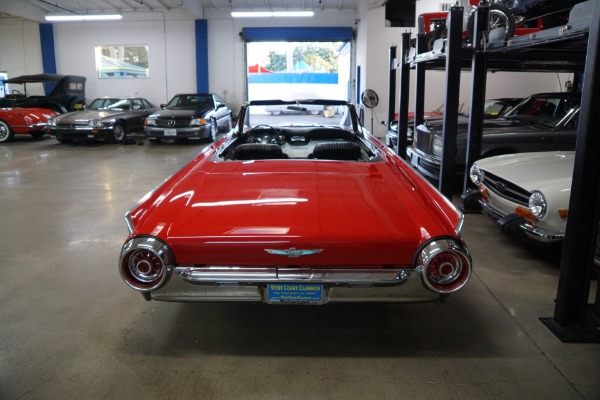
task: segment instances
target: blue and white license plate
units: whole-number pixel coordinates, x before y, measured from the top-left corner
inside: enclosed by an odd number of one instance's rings
[[[279,284],[268,284],[268,303],[285,304],[323,304],[323,286],[320,284],[310,284],[283,283]]]

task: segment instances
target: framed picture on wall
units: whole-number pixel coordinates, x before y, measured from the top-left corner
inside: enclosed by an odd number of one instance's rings
[[[98,77],[104,79],[141,78],[149,78],[148,51],[148,45],[99,45],[95,47],[96,69],[98,73]]]

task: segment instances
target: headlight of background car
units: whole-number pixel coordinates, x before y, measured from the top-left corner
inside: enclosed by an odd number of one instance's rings
[[[483,171],[478,167],[476,163],[471,167],[470,172],[470,178],[473,183],[477,185],[479,185],[483,180]]]
[[[408,128],[407,131],[407,139],[409,142],[414,141],[413,134],[413,130],[410,128]]]
[[[442,139],[440,136],[434,135],[432,146],[432,151],[434,155],[441,157],[442,155],[443,150]]]
[[[536,218],[541,218],[545,216],[547,209],[547,205],[546,200],[542,193],[537,191],[532,193],[529,199],[528,205],[531,212]]]
[[[192,118],[190,122],[190,126],[201,126],[206,125],[206,120],[203,118]]]
[[[89,121],[88,124],[90,127],[94,127],[99,128],[97,127],[102,127],[102,120],[98,119],[93,119]]]
[[[56,126],[56,119],[54,118],[49,118],[47,121],[47,125],[50,126]]]
[[[144,125],[147,126],[156,126],[156,119],[153,117],[147,117],[144,122]]]

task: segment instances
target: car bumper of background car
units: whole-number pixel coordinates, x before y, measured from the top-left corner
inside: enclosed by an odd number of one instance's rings
[[[112,134],[113,130],[112,126],[108,127],[100,128],[83,127],[77,128],[51,128],[50,133],[58,138],[67,139],[104,139]]]
[[[256,278],[247,277],[238,281],[239,277],[232,277],[225,274],[215,280],[214,276],[203,276],[202,272],[194,273],[193,268],[177,267],[168,283],[159,289],[144,293],[144,297],[148,300],[188,302],[223,301],[248,302],[259,302],[275,304],[324,304],[338,302],[415,302],[439,300],[441,295],[426,288],[422,281],[421,272],[414,270],[403,270],[392,277],[393,273],[386,271],[380,282],[366,283],[362,276],[350,273],[354,277],[349,279],[338,276],[337,281],[332,277],[320,280],[286,279],[273,279],[268,271],[256,271]],[[291,298],[285,299],[277,298],[273,299],[270,288],[271,284],[276,287],[308,285],[320,287],[320,298]]]
[[[171,129],[167,128],[157,127],[152,127],[144,126],[144,132],[147,138],[197,138],[202,139],[210,137],[210,125],[205,125],[198,127],[179,127]]]
[[[435,160],[428,156],[421,153],[412,147],[407,147],[406,153],[411,165],[427,178],[435,181],[439,181],[440,169],[440,165],[439,161]]]
[[[554,232],[545,230],[538,227],[528,222],[523,222],[520,226],[528,237],[537,241],[545,243],[553,243],[563,241],[565,236],[564,232]]]

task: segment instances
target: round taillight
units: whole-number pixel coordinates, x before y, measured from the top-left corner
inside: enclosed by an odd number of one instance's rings
[[[138,237],[130,240],[123,246],[120,257],[119,268],[121,276],[126,283],[134,289],[142,291],[149,291],[154,290],[162,286],[169,279],[174,261],[174,257],[170,248],[164,243],[158,239],[153,237]]]
[[[470,278],[472,267],[471,257],[465,245],[453,238],[444,238],[442,239],[435,239],[428,242],[422,247],[416,258],[416,267],[421,273],[422,280],[426,287],[435,292],[442,294],[452,293],[458,290],[464,286]]]

